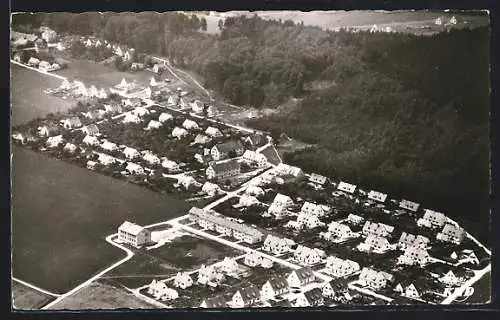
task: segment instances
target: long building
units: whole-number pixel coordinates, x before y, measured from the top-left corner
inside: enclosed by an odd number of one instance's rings
[[[259,242],[263,240],[264,234],[258,230],[249,226],[232,221],[220,216],[217,216],[212,213],[207,212],[202,209],[194,207],[189,210],[190,215],[190,219],[202,227],[210,229],[227,235],[251,244]]]

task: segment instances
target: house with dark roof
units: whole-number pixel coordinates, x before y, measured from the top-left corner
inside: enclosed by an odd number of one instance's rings
[[[55,124],[51,122],[49,122],[44,125],[39,127],[38,130],[38,134],[41,136],[47,137],[55,135],[59,133],[59,127]]]
[[[257,286],[251,284],[237,290],[232,297],[231,302],[232,306],[238,308],[242,308],[251,306],[260,301],[260,291]]]
[[[315,281],[316,279],[315,274],[314,276],[313,270],[307,267],[304,267],[293,271],[288,275],[287,280],[289,286],[292,287],[300,287],[306,285]]]
[[[240,164],[236,159],[217,163],[211,163],[207,169],[206,168],[206,173],[207,179],[223,179],[231,177],[237,175],[241,172],[241,168]]]
[[[339,297],[344,295],[349,292],[348,291],[348,282],[346,279],[342,278],[338,278],[326,283],[322,288],[322,293],[324,297],[330,298]]]
[[[210,152],[211,155],[214,160],[220,160],[229,157],[232,152],[237,156],[241,156],[245,150],[243,144],[238,140],[231,140],[214,146],[213,146]]]
[[[269,145],[262,149],[258,151],[258,152],[266,157],[267,161],[273,165],[277,165],[283,162],[278,152],[274,146],[273,145]]]
[[[204,299],[200,305],[200,308],[207,308],[214,309],[223,308],[227,308],[227,303],[225,299],[222,295],[214,297]]]
[[[71,117],[60,121],[65,129],[72,129],[77,128],[82,126],[82,124],[79,118],[75,116],[73,117]]]
[[[313,307],[322,306],[324,303],[324,298],[322,292],[322,290],[318,288],[314,288],[314,289],[299,294],[294,304],[295,307]]]
[[[99,134],[99,129],[96,124],[91,124],[82,128],[82,132],[90,136],[94,136]]]
[[[255,149],[266,144],[268,141],[267,142],[267,137],[263,134],[258,133],[254,133],[243,138],[244,143],[248,145],[250,148]]]
[[[281,276],[277,276],[268,280],[262,287],[261,290],[261,298],[264,300],[272,299],[276,297],[277,296],[282,295],[288,293],[289,290],[288,283],[285,277]]]

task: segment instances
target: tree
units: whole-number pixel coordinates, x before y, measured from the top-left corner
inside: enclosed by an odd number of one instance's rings
[[[200,23],[201,27],[200,27],[202,31],[207,31],[207,22],[205,18],[203,16],[200,21]]]
[[[219,19],[218,22],[218,28],[221,32],[224,28],[224,21],[221,19]]]

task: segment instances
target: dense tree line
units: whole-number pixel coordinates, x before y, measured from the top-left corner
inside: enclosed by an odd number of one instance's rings
[[[274,107],[294,96],[301,99],[293,111],[250,122],[252,126],[277,132],[283,132],[318,146],[286,155],[286,161],[302,166],[308,171],[315,171],[385,191],[397,197],[406,197],[455,216],[463,216],[484,232],[489,213],[489,30],[485,28],[457,30],[428,37],[419,37],[407,34],[329,32],[289,21],[270,21],[254,17],[233,17],[219,23],[220,35],[201,34],[204,23],[194,16],[172,13],[159,14],[89,13],[82,15],[59,13],[36,16],[35,20],[59,31],[102,36],[108,40],[130,45],[140,52],[153,53],[167,57],[176,65],[194,70],[205,78],[205,84],[236,104]],[[19,18],[17,25],[37,25],[32,16]],[[327,88],[311,90],[318,81],[327,83]]]

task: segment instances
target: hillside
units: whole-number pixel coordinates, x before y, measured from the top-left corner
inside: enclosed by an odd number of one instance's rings
[[[420,202],[426,207],[442,211],[459,220],[468,222],[470,232],[488,235],[489,216],[489,29],[485,27],[455,30],[428,37],[419,37],[407,34],[329,32],[317,27],[311,27],[288,21],[271,21],[255,17],[226,17],[219,35],[204,34],[206,23],[194,15],[145,13],[137,15],[112,13],[75,15],[63,14],[38,15],[38,23],[44,22],[58,31],[85,34],[94,33],[109,40],[127,44],[139,51],[158,54],[169,58],[174,65],[197,72],[205,79],[205,85],[223,95],[231,104],[275,108],[294,96],[300,100],[296,109],[287,113],[250,121],[250,125],[276,133],[285,132],[295,138],[317,144],[317,148],[286,154],[286,161],[302,166],[306,171],[315,171]],[[326,89],[311,90],[310,84],[320,81],[331,83]]]

